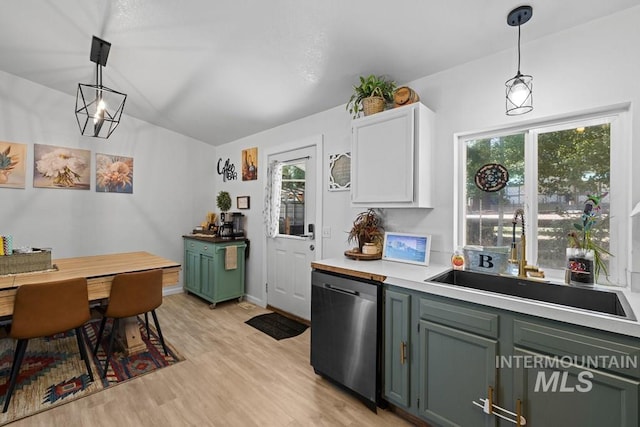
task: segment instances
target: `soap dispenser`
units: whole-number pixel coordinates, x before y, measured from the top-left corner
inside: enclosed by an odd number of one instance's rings
[[[465,262],[463,252],[460,248],[457,248],[454,252],[451,259],[452,268],[455,270],[463,270]]]

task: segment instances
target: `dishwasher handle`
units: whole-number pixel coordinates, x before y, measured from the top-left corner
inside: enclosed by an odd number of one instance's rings
[[[343,293],[354,296],[360,296],[360,292],[354,290],[348,289],[343,288],[338,286],[326,283],[325,282],[324,287],[327,289],[338,292]]]

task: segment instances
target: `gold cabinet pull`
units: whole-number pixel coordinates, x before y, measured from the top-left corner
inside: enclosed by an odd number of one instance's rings
[[[405,364],[406,360],[406,343],[405,341],[401,341],[400,346],[400,362],[402,365]]]
[[[493,388],[492,386],[488,386],[488,395],[487,397],[489,412],[487,413],[492,414],[493,412]]]
[[[522,401],[519,399],[517,399],[516,404],[516,425],[526,425],[526,421],[522,415]]]

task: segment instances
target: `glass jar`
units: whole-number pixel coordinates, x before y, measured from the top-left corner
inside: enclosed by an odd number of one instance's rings
[[[566,248],[567,274],[566,281],[571,284],[584,285],[592,285],[594,282],[594,251],[580,248]]]

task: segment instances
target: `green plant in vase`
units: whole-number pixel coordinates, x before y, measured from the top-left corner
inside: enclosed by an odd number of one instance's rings
[[[216,206],[220,209],[221,213],[221,220],[225,222],[225,214],[231,207],[232,203],[231,198],[229,193],[225,191],[220,191],[216,198]]]
[[[569,258],[569,265],[572,280],[583,283],[593,283],[593,278],[597,281],[602,272],[608,279],[608,271],[604,257],[613,255],[598,243],[594,237],[594,233],[599,223],[597,218],[601,211],[600,201],[609,193],[605,193],[599,196],[593,195],[588,195],[580,222],[572,224],[576,230],[569,233],[568,237],[570,250],[572,255]],[[593,273],[594,277],[589,277],[590,271],[586,271],[583,267],[589,263],[590,260],[593,265]]]
[[[360,84],[353,86],[354,93],[351,96],[346,106],[347,109],[354,119],[358,117],[361,111],[364,111],[365,115],[369,114],[368,110],[363,104],[371,101],[376,103],[382,108],[372,111],[377,112],[384,110],[386,103],[393,101],[393,94],[396,88],[395,81],[390,80],[383,76],[376,76],[372,74],[367,77],[359,76]]]
[[[367,211],[359,213],[355,219],[352,228],[349,232],[348,237],[348,243],[357,242],[360,253],[365,243],[374,243],[381,249],[384,239],[384,230],[381,217],[374,209],[368,209]]]

